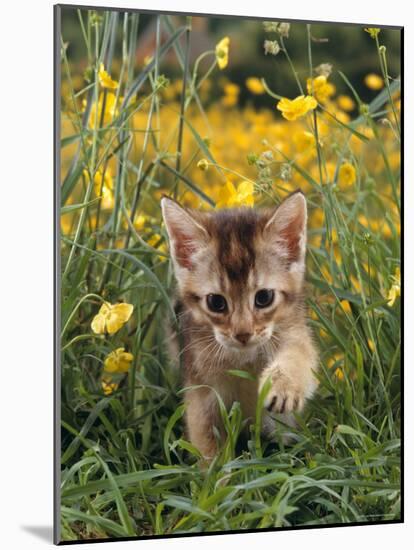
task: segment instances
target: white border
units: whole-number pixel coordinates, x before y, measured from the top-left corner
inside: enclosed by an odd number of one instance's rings
[[[52,434],[53,388],[52,383],[53,301],[52,253],[53,247],[52,223],[53,111],[52,0],[47,0],[7,2],[2,6],[1,53],[1,168],[0,192],[1,202],[1,296],[0,318],[2,341],[0,354],[1,378],[0,396],[1,412],[1,508],[2,528],[0,536],[2,547],[22,549],[51,546],[53,449]],[[113,550],[139,544],[141,548],[188,548],[196,543],[199,548],[237,548],[258,544],[264,548],[279,547],[337,550],[369,546],[381,550],[397,546],[409,548],[407,541],[414,538],[413,515],[413,439],[412,434],[413,402],[409,393],[413,385],[411,330],[412,326],[413,294],[411,284],[406,287],[406,333],[408,337],[405,343],[406,371],[405,382],[406,404],[406,524],[303,531],[114,543],[104,547]],[[173,3],[163,0],[138,2],[129,0],[72,2],[73,3],[166,10],[246,15],[393,25],[404,25],[406,38],[405,56],[406,76],[405,108],[407,121],[414,121],[414,77],[412,73],[414,44],[414,20],[410,15],[409,2],[398,0],[328,2],[321,0],[297,0],[293,2],[272,2],[261,0],[243,4],[234,0],[223,1],[177,0]],[[409,213],[414,207],[413,155],[406,154],[405,237],[414,236],[414,217]],[[406,250],[405,281],[413,281],[413,256],[407,245]],[[405,130],[405,151],[413,151],[413,127],[407,124]],[[98,548],[88,544],[78,548]]]

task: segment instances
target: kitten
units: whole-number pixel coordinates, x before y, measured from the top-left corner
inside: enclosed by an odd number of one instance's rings
[[[164,197],[161,202],[164,221],[167,229],[178,288],[185,386],[210,386],[191,389],[185,392],[187,430],[189,438],[208,461],[218,452],[214,426],[224,438],[216,396],[210,387],[215,389],[229,408],[234,401],[239,401],[244,418],[254,421],[258,392],[267,379],[271,379],[271,387],[265,402],[266,409],[273,413],[288,413],[301,410],[318,385],[313,373],[317,369],[318,355],[306,322],[303,293],[305,266],[307,209],[304,195],[297,191],[284,200],[276,209],[260,210],[249,208],[226,209],[208,212],[185,209],[172,199]],[[242,369],[252,374],[256,382],[227,373],[228,369]]]

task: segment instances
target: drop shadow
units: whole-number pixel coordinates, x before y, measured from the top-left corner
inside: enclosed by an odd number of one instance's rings
[[[21,528],[25,531],[44,541],[48,542],[53,543],[53,526],[34,526],[22,525]]]

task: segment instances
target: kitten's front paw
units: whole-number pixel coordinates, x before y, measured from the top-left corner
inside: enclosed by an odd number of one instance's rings
[[[304,406],[306,397],[304,389],[298,384],[294,382],[287,376],[279,372],[270,377],[272,384],[265,401],[264,406],[269,412],[278,413],[289,413],[295,411],[301,411]]]

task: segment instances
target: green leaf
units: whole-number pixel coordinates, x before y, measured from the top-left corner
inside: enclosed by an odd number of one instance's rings
[[[256,381],[256,377],[250,373],[246,371],[237,369],[230,369],[226,371],[226,372],[234,376],[249,380],[254,382]]]
[[[259,392],[256,408],[256,416],[254,429],[255,445],[256,457],[261,458],[262,456],[261,436],[262,432],[262,419],[264,404],[267,396],[272,386],[272,382],[269,377],[264,383],[262,387]]]
[[[343,127],[357,137],[362,141],[365,142],[369,142],[370,140],[369,138],[356,130],[351,126],[350,125],[343,122],[336,117],[325,108],[321,106],[322,110],[330,117],[335,120],[336,123]]]
[[[135,80],[131,84],[129,89],[126,94],[123,102],[121,108],[122,109],[128,104],[130,100],[139,90],[147,78],[150,72],[155,68],[156,60],[154,57],[142,70]],[[166,53],[176,41],[178,41],[181,35],[186,31],[186,27],[179,27],[175,32],[159,50],[158,57],[158,63],[163,58]]]
[[[352,293],[348,291],[331,285],[314,277],[309,277],[309,282],[326,292],[329,292],[333,294],[341,300],[346,300],[350,302],[354,303],[360,307],[363,306],[361,296]]]
[[[367,435],[347,425],[337,425],[335,429],[336,432],[342,434],[352,435],[357,436],[363,438],[363,439],[367,437]]]
[[[190,499],[183,497],[178,496],[174,497],[170,497],[163,501],[164,505],[172,507],[189,513],[193,513],[199,516],[205,517],[205,518],[213,520],[213,516],[200,508],[194,505]]]
[[[80,431],[78,436],[73,439],[63,454],[61,458],[61,463],[64,464],[71,458],[78,448],[82,440],[87,434],[93,425],[100,413],[108,404],[111,398],[102,398],[94,407],[85,421]]]
[[[191,131],[198,145],[203,152],[204,154],[217,169],[221,175],[222,174],[223,174],[221,169],[219,165],[217,163],[210,151],[205,142],[190,122],[185,118],[184,117],[184,121]]]
[[[163,442],[164,448],[164,452],[166,456],[168,464],[171,464],[171,459],[169,445],[169,439],[173,428],[177,422],[183,415],[185,411],[185,404],[181,404],[175,411],[171,416],[168,421],[167,425],[164,432]]]
[[[90,514],[82,512],[73,508],[69,508],[61,505],[60,510],[62,517],[67,519],[70,522],[74,522],[79,521],[89,525],[91,524],[116,537],[125,537],[129,534],[125,531],[124,527],[113,521],[104,517]]]
[[[153,469],[136,472],[114,476],[114,480],[119,488],[127,487],[131,485],[136,485],[141,482],[147,481],[151,481],[157,478],[172,475],[178,476],[184,473],[188,474],[191,472],[187,469],[170,467],[164,467],[166,468]],[[83,485],[63,489],[61,495],[62,499],[77,499],[83,496],[89,495],[93,495],[101,491],[107,491],[113,489],[111,482],[107,479],[88,482]]]
[[[349,80],[346,76],[342,71],[338,71],[339,74],[344,81],[347,85],[351,91],[358,105],[362,105],[362,103],[363,103],[355,89]]]
[[[186,184],[192,191],[206,202],[211,206],[215,207],[215,202],[188,178],[182,174],[178,172],[172,167],[166,163],[160,160],[159,164],[165,168]]]
[[[168,309],[171,315],[172,320],[176,321],[175,313],[169,297],[161,283],[158,278],[150,268],[143,262],[134,256],[128,253],[123,250],[117,249],[106,249],[99,252],[105,254],[119,254],[127,259],[140,268],[155,285],[159,291],[162,297],[164,302]]]
[[[62,215],[82,209],[100,201],[102,197],[98,197],[84,203],[75,204],[64,206],[61,209],[61,215]]]
[[[179,447],[183,449],[191,454],[197,458],[201,458],[202,456],[199,450],[193,445],[189,442],[185,440],[180,438],[172,443],[171,448]]]
[[[85,163],[79,160],[77,164],[74,168],[70,169],[64,180],[62,184],[61,191],[61,204],[64,205],[68,199],[72,192],[85,167]]]
[[[80,134],[73,134],[75,135],[68,136],[64,138],[62,138],[60,143],[61,145],[61,149],[62,149],[68,145],[75,142],[79,140],[80,136]]]
[[[135,527],[128,513],[128,510],[119,488],[115,480],[115,479],[107,465],[102,459],[95,451],[95,455],[99,461],[107,476],[111,487],[114,493],[117,506],[118,513],[123,526],[128,535],[133,536],[135,535]]]
[[[255,489],[263,487],[271,486],[277,483],[286,481],[290,476],[286,473],[277,471],[267,475],[262,476],[242,484],[239,484],[235,486],[237,489],[246,490]]]

